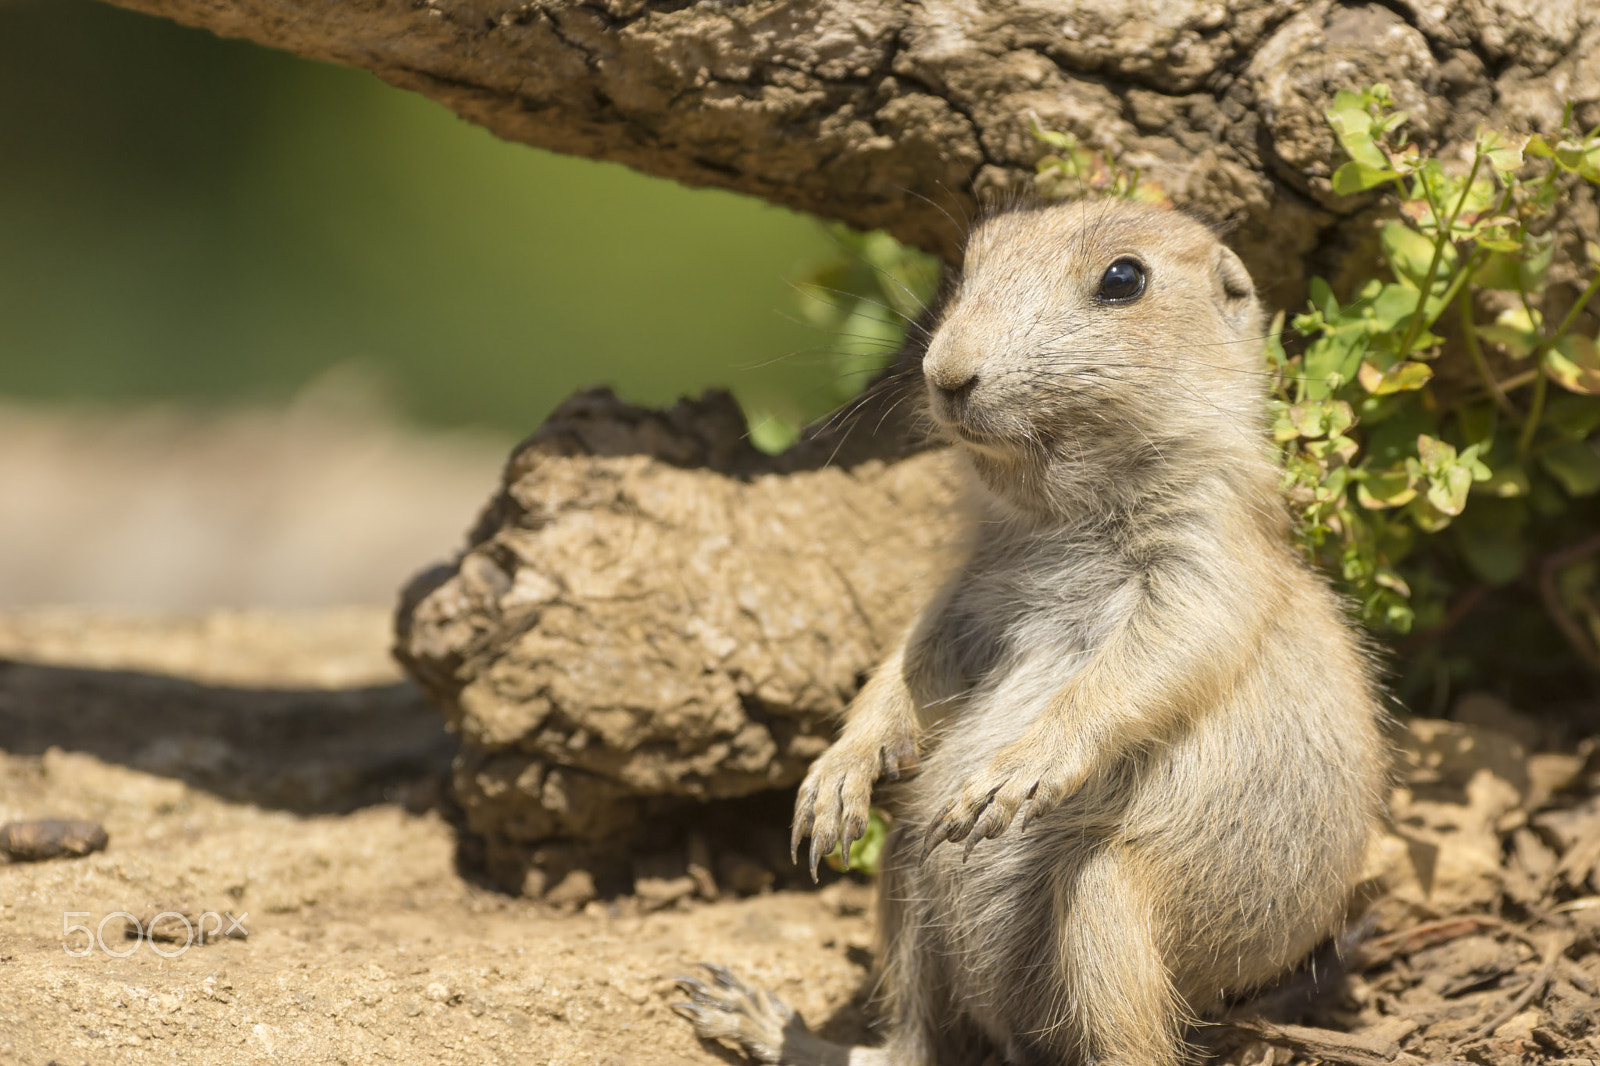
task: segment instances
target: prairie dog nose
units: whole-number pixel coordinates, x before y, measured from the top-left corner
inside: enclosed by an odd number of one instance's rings
[[[958,402],[967,398],[978,382],[981,360],[978,352],[964,333],[953,331],[948,326],[935,335],[923,363],[924,375],[930,386],[944,400]]]
[[[934,370],[927,375],[929,381],[945,399],[952,401],[963,401],[972,391],[979,379],[976,370],[964,368],[944,368]]]

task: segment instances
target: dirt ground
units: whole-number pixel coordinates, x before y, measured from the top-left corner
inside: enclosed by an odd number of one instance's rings
[[[96,819],[109,831],[109,848],[84,858],[0,864],[0,1064],[313,1062],[366,1063],[670,1064],[733,1061],[728,1053],[700,1045],[670,1008],[673,978],[702,958],[727,964],[774,990],[837,1038],[862,1039],[871,959],[870,888],[845,880],[816,891],[681,900],[654,912],[625,897],[566,911],[493,892],[460,867],[443,784],[453,741],[386,657],[388,612],[376,608],[168,619],[62,610],[0,614],[0,822],[54,816]],[[1391,806],[1396,828],[1373,861],[1380,887],[1363,939],[1346,950],[1345,973],[1307,1010],[1243,1011],[1240,1024],[1202,1034],[1239,1066],[1321,1061],[1347,1064],[1592,1062],[1600,1047],[1600,763],[1593,744],[1480,695],[1456,705],[1457,722],[1416,722],[1397,736],[1401,768]],[[156,939],[128,939],[129,920],[156,927]],[[208,943],[189,944],[184,919],[209,931]]]
[[[822,892],[775,894],[642,914],[630,899],[564,913],[481,888],[457,871],[454,830],[436,809],[451,745],[439,722],[386,660],[388,612],[376,609],[168,621],[56,611],[0,618],[0,822],[55,815],[99,819],[111,836],[108,850],[85,858],[0,866],[0,1064],[328,1062],[347,1063],[667,1064],[715,1062],[668,1007],[672,978],[702,958],[726,962],[780,991],[811,1018],[859,1028],[851,1002],[866,980],[870,938],[867,888],[846,882]],[[141,920],[172,910],[216,933],[230,913],[250,934],[184,948],[181,922],[170,941],[125,939],[121,910]],[[105,949],[82,931],[62,935],[72,923],[101,928]]]

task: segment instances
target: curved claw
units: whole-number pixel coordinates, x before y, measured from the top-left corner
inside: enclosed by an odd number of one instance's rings
[[[799,848],[802,840],[811,835],[815,825],[815,809],[816,791],[808,778],[801,786],[796,801],[796,811],[791,833],[791,863],[798,863]]]
[[[841,834],[839,847],[844,870],[848,871],[850,867],[850,854],[854,843],[862,839],[866,835],[867,818],[860,814],[853,813],[844,818]]]
[[[807,858],[813,882],[817,880],[822,859],[838,848],[848,870],[850,847],[865,836],[873,782],[882,776],[893,779],[916,764],[915,740],[904,737],[875,745],[843,741],[828,750],[812,768],[798,790],[791,832],[791,860],[799,862],[802,840],[811,837]]]
[[[956,805],[956,801],[951,801],[938,811],[932,819],[924,836],[923,845],[919,861],[924,861],[940,843],[961,839],[954,835],[956,828],[954,821],[951,816]]]
[[[743,991],[744,987],[741,981],[729,970],[725,967],[712,963],[702,961],[697,964],[708,971],[717,985],[725,989]]]
[[[903,737],[891,745],[880,748],[880,776],[889,781],[898,781],[904,772],[908,772],[917,766],[917,754],[915,741],[909,737]]]
[[[684,976],[674,978],[674,985],[695,1002],[703,1005],[713,1001],[709,988],[701,981],[695,978]],[[692,1004],[685,1004],[685,1006],[692,1006]]]

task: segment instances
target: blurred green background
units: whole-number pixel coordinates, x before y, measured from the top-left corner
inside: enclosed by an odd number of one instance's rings
[[[814,221],[731,194],[687,189],[613,166],[562,157],[499,141],[421,97],[390,88],[363,72],[319,64],[83,0],[0,0],[0,397],[28,400],[182,401],[204,406],[287,400],[327,368],[354,362],[384,380],[402,414],[421,424],[527,432],[572,389],[606,382],[640,403],[663,403],[711,385],[731,386],[748,408],[803,420],[835,403],[826,334],[800,323],[799,299],[788,280],[838,248]]]

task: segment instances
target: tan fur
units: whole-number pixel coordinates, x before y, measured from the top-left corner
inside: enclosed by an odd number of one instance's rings
[[[931,416],[972,469],[969,557],[852,704],[841,738],[812,768],[798,795],[794,841],[811,836],[811,860],[862,834],[874,780],[921,765],[889,798],[896,819],[881,884],[881,964],[891,1023],[884,1048],[841,1049],[817,1040],[784,1006],[717,970],[711,982],[685,981],[688,1013],[703,1035],[735,1040],[760,1061],[793,1063],[976,1064],[995,1051],[1009,1063],[1171,1066],[1182,1058],[1184,1028],[1226,995],[1260,986],[1290,969],[1339,924],[1379,808],[1385,761],[1373,675],[1333,595],[1290,549],[1273,453],[1266,435],[1261,312],[1243,266],[1203,225],[1172,211],[1102,202],[1015,212],[986,221],[970,240],[965,275],[923,360]],[[1121,305],[1095,298],[1104,270],[1121,256],[1135,256],[1148,274],[1143,296]]]

